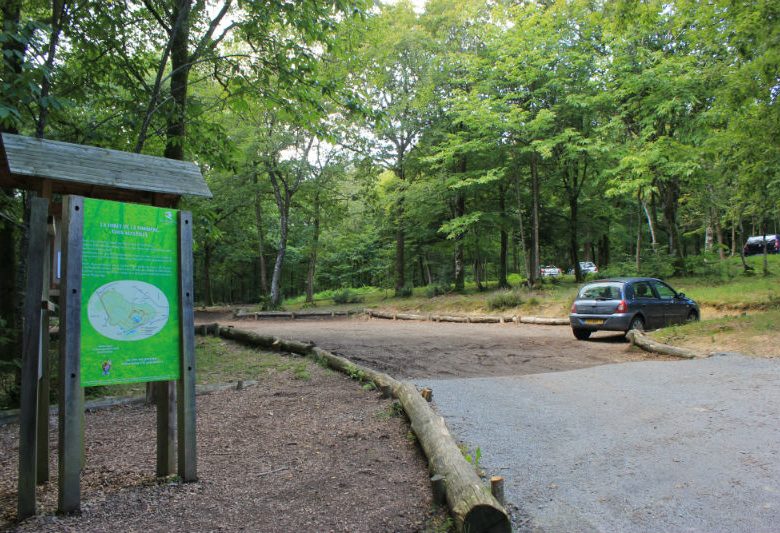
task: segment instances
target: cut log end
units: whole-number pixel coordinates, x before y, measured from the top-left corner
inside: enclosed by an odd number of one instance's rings
[[[494,507],[487,505],[477,505],[472,508],[465,517],[463,525],[463,531],[473,532],[496,533],[511,533],[511,525],[507,515]]]
[[[427,387],[421,390],[421,395],[427,402],[431,402],[432,400],[432,389]]]

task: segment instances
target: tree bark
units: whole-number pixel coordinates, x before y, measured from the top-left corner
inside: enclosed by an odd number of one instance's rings
[[[502,185],[499,189],[499,209],[501,218],[500,231],[500,248],[499,261],[498,284],[499,288],[509,288],[507,277],[508,233],[504,223],[506,216],[506,208],[505,203],[506,189]]]
[[[459,234],[455,240],[454,265],[454,283],[456,292],[465,290],[465,251],[464,246],[465,234]],[[465,196],[462,192],[458,192],[455,200],[454,211],[455,219],[464,216],[466,208],[465,203]]]
[[[520,191],[520,174],[518,170],[515,182],[515,186],[517,199],[518,213],[518,220],[519,242],[524,264],[526,277],[530,280],[530,273],[532,269],[530,264],[530,260],[526,246],[526,240],[525,227],[523,219],[523,206]]]
[[[262,197],[258,185],[258,178],[257,173],[253,173],[253,183],[255,186],[255,193],[254,204],[256,229],[258,237],[258,259],[260,279],[260,289],[263,296],[268,295],[267,268],[264,252],[264,231],[263,222]]]
[[[532,207],[532,236],[531,268],[528,275],[529,285],[535,287],[538,283],[540,271],[539,211],[540,191],[537,154],[531,153],[531,175]]]
[[[641,271],[641,248],[642,226],[642,208],[644,204],[641,198],[641,191],[638,195],[639,203],[640,204],[639,209],[637,220],[636,246],[635,263],[635,267],[638,275]]]
[[[641,191],[640,193],[640,198],[641,206],[644,211],[646,218],[651,237],[651,245],[654,252],[656,251],[657,245],[655,226],[653,219],[647,207],[647,203],[641,196]]]
[[[188,83],[188,78],[191,65],[188,46],[189,42],[190,17],[192,6],[192,0],[174,0],[169,20],[171,28],[171,65],[170,88],[173,107],[167,118],[166,141],[164,156],[171,159],[184,160],[184,145],[186,133],[186,118]]]
[[[289,219],[289,196],[282,201],[277,202],[279,209],[280,235],[276,258],[272,275],[271,288],[271,303],[273,307],[279,306],[281,302],[280,284],[283,264],[286,253]],[[274,188],[277,189],[278,185],[274,184]]]
[[[45,62],[45,71],[41,81],[40,102],[49,96],[51,88],[51,82],[50,75],[54,65],[56,52],[63,26],[65,24],[67,15],[67,2],[64,0],[52,0],[52,7],[51,31],[47,55]],[[36,137],[43,139],[48,116],[48,106],[41,104],[38,119],[36,125]]]
[[[212,252],[210,244],[204,244],[204,279],[205,301],[208,306],[213,306],[214,302],[210,272],[211,264],[211,254]]]
[[[314,219],[313,221],[314,229],[307,273],[306,298],[306,303],[314,303],[314,282],[320,231],[320,193],[318,189],[314,196]]]
[[[569,201],[570,214],[569,223],[569,237],[570,258],[574,267],[576,282],[582,282],[582,272],[579,264],[578,251],[577,226],[578,226],[578,200],[577,196],[569,194]]]

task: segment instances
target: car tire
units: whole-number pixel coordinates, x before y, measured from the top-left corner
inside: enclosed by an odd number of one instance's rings
[[[644,332],[645,328],[645,324],[643,318],[640,316],[636,316],[631,320],[628,331],[635,330],[640,332]]]
[[[699,314],[694,311],[690,311],[686,319],[686,322],[695,322],[699,320]]]
[[[579,340],[587,340],[590,336],[592,332],[591,330],[583,329],[574,329],[573,327],[572,331],[575,337]]]

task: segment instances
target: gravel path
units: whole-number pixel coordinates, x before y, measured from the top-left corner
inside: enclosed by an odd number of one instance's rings
[[[778,531],[780,511],[780,359],[758,359],[729,355],[704,360],[647,362],[607,365],[566,372],[497,378],[450,379],[416,379],[417,384],[433,387],[435,405],[457,436],[472,447],[481,446],[483,469],[506,478],[506,498],[517,507],[514,516],[516,531],[637,531],[678,531],[731,532]]]

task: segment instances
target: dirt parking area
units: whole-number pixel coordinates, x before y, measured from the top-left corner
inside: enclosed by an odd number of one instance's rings
[[[522,375],[570,370],[627,361],[656,360],[660,357],[633,349],[621,334],[598,332],[587,342],[576,340],[568,327],[515,324],[470,324],[398,321],[366,318],[334,320],[251,320],[227,321],[225,315],[200,315],[199,322],[212,322],[293,340],[310,341],[327,350],[344,356],[353,361],[387,373],[396,378],[411,379],[426,377],[450,378]]]

